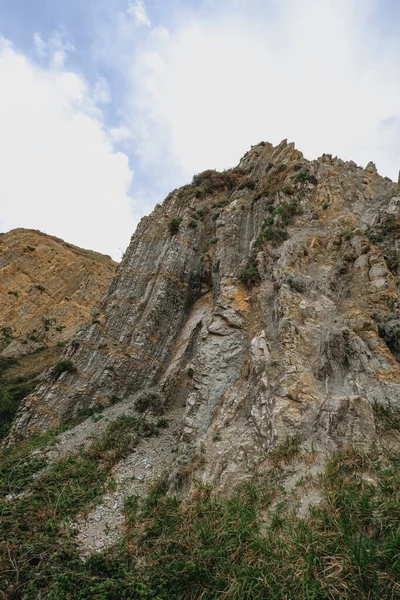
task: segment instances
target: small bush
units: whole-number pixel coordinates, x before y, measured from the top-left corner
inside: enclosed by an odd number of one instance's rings
[[[240,177],[237,182],[237,189],[240,190],[247,188],[250,189],[255,189],[256,185],[256,184],[255,180],[250,177],[246,175],[241,177]]]
[[[277,228],[268,227],[262,232],[262,237],[266,240],[271,242],[275,244],[279,244],[285,241],[289,238],[289,234],[285,229],[277,227]]]
[[[196,198],[200,198],[204,193],[204,188],[199,186],[194,188],[194,194]]]
[[[318,183],[318,182],[317,178],[313,175],[309,175],[308,178],[308,182],[312,184],[313,185],[317,185]]]
[[[196,212],[197,218],[202,219],[207,215],[209,211],[208,208],[201,208]]]
[[[254,201],[256,201],[262,198],[263,197],[268,197],[269,195],[269,191],[268,186],[263,186],[261,189],[257,190],[257,191],[254,196]]]
[[[304,171],[302,171],[296,176],[295,181],[295,182],[304,183],[308,181],[309,176],[308,172]]]
[[[210,194],[217,191],[225,189],[231,190],[236,189],[240,190],[246,188],[254,189],[257,183],[250,177],[246,173],[242,168],[235,168],[221,172],[214,170],[207,170],[194,176],[191,184],[195,186],[195,190],[201,189],[203,191],[197,196],[195,192],[196,197],[200,197],[203,193]]]
[[[12,357],[10,357],[0,356],[0,378],[4,375],[5,371],[6,371],[13,366],[15,366],[18,362],[16,358]]]
[[[76,368],[72,361],[69,359],[61,359],[54,365],[53,370],[53,375],[56,377],[65,372],[72,373],[76,372]]]
[[[171,236],[175,235],[179,232],[180,224],[182,220],[182,218],[178,217],[174,217],[168,224],[168,228],[171,235]]]
[[[286,283],[290,286],[290,288],[299,293],[303,293],[306,289],[306,285],[304,281],[298,277],[294,276],[295,275],[291,275],[286,279]]]
[[[246,285],[247,287],[251,287],[260,283],[261,279],[257,266],[255,259],[251,258],[248,262],[240,276],[240,281]]]
[[[159,415],[163,414],[163,406],[162,399],[161,395],[157,392],[153,391],[144,391],[139,393],[135,400],[135,408],[139,413],[143,413],[149,410],[155,415]]]
[[[400,360],[400,319],[392,318],[382,322],[379,325],[379,334],[393,354]]]

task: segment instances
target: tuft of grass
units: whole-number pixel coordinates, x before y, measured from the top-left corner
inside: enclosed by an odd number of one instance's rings
[[[400,431],[400,407],[393,405],[389,403],[385,404],[381,404],[376,402],[373,405],[376,426],[379,433],[390,431]]]
[[[299,438],[295,437],[289,437],[286,441],[274,450],[270,455],[272,461],[276,464],[287,463],[300,455],[301,451],[300,442]]]

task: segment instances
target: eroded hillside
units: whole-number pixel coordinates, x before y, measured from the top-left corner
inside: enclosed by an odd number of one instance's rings
[[[109,257],[71,245],[58,238],[44,234],[39,231],[24,229],[16,229],[0,236],[0,329],[3,347],[7,346],[6,355],[34,350],[40,345],[54,345],[60,341],[69,340],[78,329],[88,320],[93,304],[99,300],[115,272],[116,265]]]
[[[115,272],[116,264],[107,256],[78,248],[59,239],[34,230],[16,229],[0,236],[0,431],[1,438],[8,429],[10,420],[16,411],[19,401],[36,387],[42,373],[55,363],[62,353],[65,345],[89,318],[92,307],[104,293]]]
[[[139,226],[111,284],[84,327],[65,348],[63,360],[69,369],[50,369],[18,411],[9,440],[10,447],[20,436],[28,439],[8,451],[2,477],[7,530],[16,543],[2,552],[11,574],[8,591],[18,598],[18,585],[52,598],[282,598],[397,598],[399,591],[398,539],[400,428],[399,264],[400,196],[398,185],[378,174],[372,162],[365,169],[326,154],[311,162],[284,140],[277,148],[265,142],[251,148],[236,168],[220,173],[210,170],[195,176],[193,183],[171,193]],[[29,573],[17,565],[32,560]]]
[[[14,431],[25,434],[55,426],[80,408],[107,404],[114,395],[134,403],[136,395],[151,390],[166,409],[179,404],[182,408],[182,443],[207,442],[216,432],[223,437],[217,460],[212,460],[214,475],[223,480],[234,470],[245,471],[280,441],[295,435],[333,449],[351,438],[367,446],[375,439],[371,403],[397,401],[400,389],[400,366],[398,360],[399,297],[396,259],[399,203],[397,185],[379,176],[372,162],[365,168],[327,156],[308,162],[294,146],[283,141],[277,148],[263,142],[246,154],[236,169],[222,173],[209,171],[195,177],[193,184],[175,191],[140,224],[107,295],[98,305],[93,319],[64,353],[78,370],[42,385],[17,416]]]

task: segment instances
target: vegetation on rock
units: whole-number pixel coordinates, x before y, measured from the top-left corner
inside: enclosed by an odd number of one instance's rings
[[[38,450],[51,440],[51,434],[3,452],[0,480],[2,524],[1,533],[1,557],[5,572],[0,585],[6,597],[14,600],[25,597],[61,600],[170,599],[224,598],[257,600],[264,597],[279,599],[342,598],[380,599],[397,597],[400,574],[399,551],[399,523],[400,455],[398,451],[377,449],[365,453],[349,448],[335,454],[327,462],[325,471],[311,482],[301,479],[295,493],[301,495],[303,486],[311,484],[321,495],[321,502],[302,519],[290,510],[291,496],[284,493],[281,483],[286,467],[318,458],[312,453],[303,453],[297,440],[290,440],[272,454],[269,470],[240,486],[227,498],[214,493],[210,486],[197,484],[187,500],[168,495],[166,481],[155,483],[147,498],[126,497],[125,502],[125,538],[106,554],[95,554],[84,562],[79,557],[70,522],[82,511],[88,510],[110,484],[110,468],[136,445],[140,438],[157,434],[155,426],[142,419],[122,417],[110,425],[103,436],[82,453],[62,459],[36,479],[32,479],[32,471],[43,468],[45,461]],[[388,407],[376,411],[385,431],[399,432],[399,412]],[[11,501],[5,495],[21,493],[25,489],[29,491]]]

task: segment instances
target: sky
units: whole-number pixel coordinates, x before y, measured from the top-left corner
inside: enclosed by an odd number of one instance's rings
[[[249,147],[263,140],[276,144],[287,137],[311,160],[326,152],[365,166],[372,159],[381,174],[397,181],[400,164],[400,2],[391,0],[0,0],[0,232],[19,227],[39,229],[85,248],[94,249],[120,259],[140,218],[151,211],[171,190],[191,181],[193,174],[209,168],[223,169],[235,166]]]

